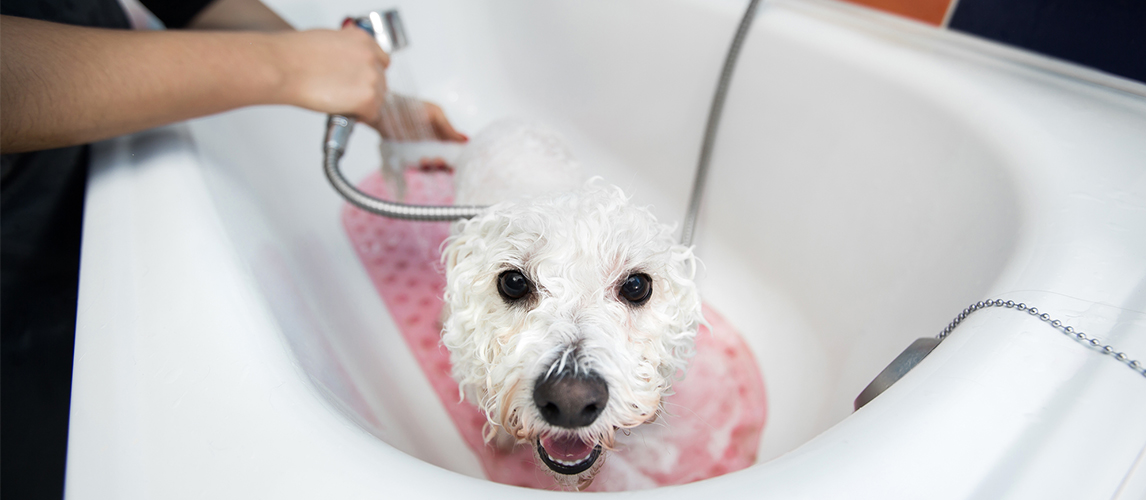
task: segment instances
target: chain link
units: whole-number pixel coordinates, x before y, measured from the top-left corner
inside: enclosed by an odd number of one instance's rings
[[[1052,319],[1049,314],[1040,312],[1037,308],[1011,300],[996,299],[977,302],[966,308],[936,337],[942,341],[965,319],[973,312],[990,307],[1003,307],[1025,312],[1047,323],[1085,346],[1111,356],[1117,361],[1125,364],[1137,373],[1146,376],[1146,365],[1136,360],[1131,360],[1126,353],[1118,351],[1111,345],[1104,345],[1102,341],[1066,325],[1057,319]]]

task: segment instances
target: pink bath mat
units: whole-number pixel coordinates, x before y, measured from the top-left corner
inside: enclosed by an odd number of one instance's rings
[[[696,356],[691,360],[686,378],[674,384],[675,393],[665,399],[666,415],[619,437],[616,451],[608,453],[605,464],[588,491],[624,491],[687,483],[743,469],[754,463],[767,412],[763,380],[751,352],[733,327],[706,304],[704,314],[712,329],[702,327],[696,341]],[[458,384],[451,378],[448,352],[440,343],[442,296],[445,280],[440,261],[440,245],[448,234],[448,223],[409,222],[375,216],[347,205],[342,213],[343,224],[367,272],[439,398],[491,481],[541,489],[559,489],[551,476],[537,462],[532,446],[518,446],[511,452],[501,452],[483,442],[481,431],[486,418],[468,401],[458,402]],[[443,205],[452,203],[452,175],[446,172],[406,172],[408,203]],[[391,200],[381,176],[375,172],[357,186],[366,193]]]

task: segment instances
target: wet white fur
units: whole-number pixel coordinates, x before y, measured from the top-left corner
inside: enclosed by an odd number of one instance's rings
[[[520,442],[531,442],[543,435],[568,431],[547,425],[533,404],[532,393],[537,377],[571,362],[577,370],[594,370],[608,383],[609,399],[605,410],[591,426],[576,433],[587,442],[612,447],[615,430],[637,426],[655,417],[673,381],[686,367],[702,317],[700,300],[693,280],[696,264],[691,249],[674,242],[672,227],[659,223],[647,208],[634,206],[619,188],[595,179],[584,182],[578,166],[556,135],[536,125],[514,122],[495,125],[472,141],[458,162],[458,204],[503,200],[473,219],[456,223],[442,253],[447,273],[443,343],[449,349],[455,377],[463,394],[488,415],[487,441],[502,429]],[[522,303],[509,304],[497,293],[497,277],[507,269],[519,269],[535,285],[534,295]],[[619,287],[629,275],[640,272],[652,277],[653,295],[644,305],[635,307],[619,296]]]

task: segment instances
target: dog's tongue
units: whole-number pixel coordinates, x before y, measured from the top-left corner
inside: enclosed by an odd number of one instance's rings
[[[566,436],[564,437],[546,437],[542,438],[540,443],[551,458],[557,460],[568,463],[574,463],[579,462],[587,458],[593,452],[593,447],[583,442],[580,438],[573,436]]]

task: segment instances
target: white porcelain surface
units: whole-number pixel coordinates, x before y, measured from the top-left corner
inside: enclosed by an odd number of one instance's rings
[[[717,143],[697,248],[704,263],[702,294],[744,334],[762,369],[770,400],[759,465],[720,478],[631,495],[643,498],[1144,498],[1146,483],[1146,378],[1023,313],[994,309],[975,313],[910,374],[859,412],[851,413],[852,399],[913,338],[936,335],[964,306],[987,297],[1024,301],[1146,362],[1146,99],[1046,70],[1058,64],[842,5],[786,1],[764,4],[740,57]],[[489,483],[442,409],[369,281],[340,223],[341,201],[320,174],[323,116],[291,108],[265,107],[237,111],[105,142],[96,147],[86,207],[67,479],[68,498],[441,498],[465,496],[515,498],[559,495]],[[667,221],[681,220],[712,90],[743,1],[398,1],[411,41],[402,70],[468,134],[502,115],[539,118],[565,133],[588,168],[625,188]],[[300,28],[337,26],[343,16],[388,6],[363,1],[319,2],[268,1]],[[344,164],[348,176],[358,180],[378,165],[377,134],[359,126]]]

